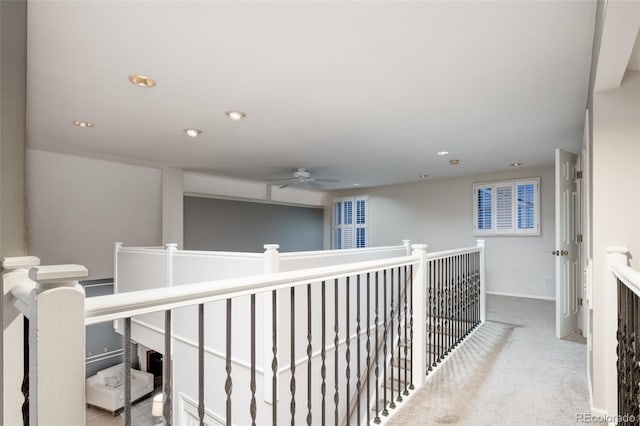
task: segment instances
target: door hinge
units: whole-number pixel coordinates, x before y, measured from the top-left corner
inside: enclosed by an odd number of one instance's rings
[[[581,298],[579,298],[578,301],[579,306],[582,306],[583,304],[583,299]]]
[[[578,243],[582,243],[583,241],[583,236],[582,234],[578,234],[577,237],[577,241]]]
[[[583,175],[583,172],[581,171],[577,171],[576,175],[576,179],[582,179]]]

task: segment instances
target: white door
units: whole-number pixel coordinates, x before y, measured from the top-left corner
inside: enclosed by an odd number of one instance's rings
[[[556,258],[556,337],[561,338],[571,333],[578,328],[577,320],[579,307],[578,302],[579,295],[578,282],[578,260],[577,239],[575,219],[578,206],[576,182],[576,171],[577,155],[561,150],[556,148],[555,157],[556,216],[556,243],[553,252]]]

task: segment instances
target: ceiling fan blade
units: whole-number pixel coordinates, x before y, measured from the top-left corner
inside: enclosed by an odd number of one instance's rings
[[[273,178],[271,179],[266,179],[263,181],[268,182],[282,182],[291,181],[291,178]]]
[[[289,182],[279,187],[279,189],[281,189],[285,188],[289,186],[293,183],[295,182],[293,181],[289,181]]]
[[[333,179],[313,179],[317,182],[331,182],[335,183],[339,182],[339,180]]]
[[[307,185],[313,188],[320,189],[323,187],[315,181],[308,181],[310,182],[306,182]]]

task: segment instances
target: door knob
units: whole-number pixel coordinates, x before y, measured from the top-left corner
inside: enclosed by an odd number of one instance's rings
[[[554,250],[552,251],[552,255],[557,256],[557,252],[558,251]]]
[[[568,255],[568,251],[566,250],[562,250],[560,253],[561,256],[566,256]]]

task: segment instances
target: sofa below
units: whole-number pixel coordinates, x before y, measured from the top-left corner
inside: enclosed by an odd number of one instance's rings
[[[100,371],[97,374],[86,379],[86,403],[110,411],[115,415],[119,409],[123,408],[124,404],[124,364],[121,363]],[[133,369],[131,369],[131,400],[135,401],[149,394],[151,394],[154,388],[154,378],[153,374]]]

